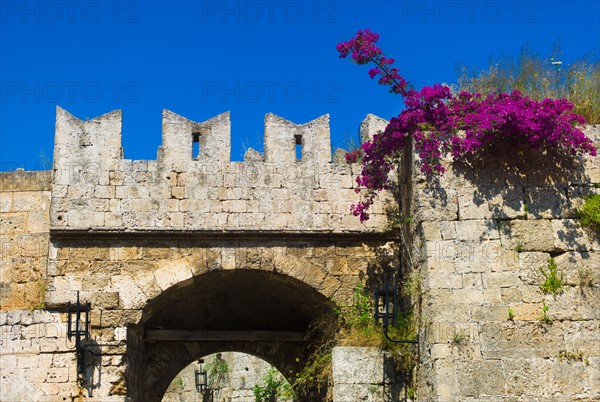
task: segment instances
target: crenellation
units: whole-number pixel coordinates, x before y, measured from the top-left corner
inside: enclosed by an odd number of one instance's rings
[[[194,230],[219,230],[231,223],[230,229],[246,228],[299,231],[325,228],[334,223],[340,231],[364,231],[378,228],[382,220],[374,219],[364,225],[357,225],[349,214],[349,204],[358,201],[353,176],[355,169],[346,163],[332,163],[328,114],[304,124],[296,124],[272,114],[265,116],[265,156],[250,151],[247,162],[229,162],[230,144],[230,115],[226,112],[199,124],[167,110],[163,110],[163,141],[157,161],[129,160],[120,158],[120,111],[112,112],[87,122],[77,119],[62,109],[57,109],[57,148],[77,152],[69,160],[59,151],[61,158],[56,162],[51,224],[53,228],[85,230],[119,230],[124,224],[134,230],[156,230],[164,228]],[[113,149],[119,149],[119,153],[101,153],[108,158],[96,159],[85,149],[98,145],[102,127],[110,127]],[[330,214],[314,218],[310,215],[319,212],[323,203],[337,203],[334,207],[324,208]],[[284,213],[290,215],[279,219],[265,219],[265,214]],[[211,213],[231,214],[226,218],[203,216]],[[192,155],[193,141],[199,142],[199,154]],[[373,209],[375,216],[384,212],[378,202]],[[296,160],[296,144],[302,148],[300,160]],[[282,201],[291,204],[282,209]],[[343,208],[338,207],[341,202],[347,203]]]
[[[122,114],[119,109],[87,121],[82,121],[61,108],[57,106],[56,127],[54,157],[55,172],[58,168],[65,169],[68,164],[75,165],[100,165],[104,161],[108,162],[121,159],[123,155],[121,139]],[[87,180],[91,179],[88,174]]]
[[[276,115],[269,113],[265,117],[264,144],[265,152],[264,161],[274,163],[284,163],[288,164],[296,162],[309,162],[322,164],[331,162],[331,152],[329,118],[328,114],[319,117],[305,124],[296,124]],[[301,148],[297,152],[297,146]]]
[[[231,125],[229,112],[223,113],[199,124],[168,110],[163,110],[162,134],[163,140],[158,160],[165,164],[176,162],[184,162],[193,160],[208,161],[228,161],[230,157],[230,141]],[[194,147],[194,141],[197,145],[197,154],[193,155]]]
[[[384,131],[389,121],[372,114],[367,114],[364,120],[360,123],[359,134],[360,132],[361,144],[371,140],[375,134],[379,133]]]

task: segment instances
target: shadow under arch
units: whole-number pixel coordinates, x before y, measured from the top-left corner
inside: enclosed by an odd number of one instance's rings
[[[287,275],[270,271],[237,269],[213,271],[198,276],[169,288],[146,305],[139,323],[128,328],[127,337],[127,383],[128,395],[132,401],[160,401],[172,379],[185,367],[202,356],[229,351],[251,354],[264,360],[276,368],[291,381],[311,353],[311,347],[318,336],[311,339],[310,327],[320,316],[331,312],[332,302],[309,285]],[[314,401],[321,400],[319,396],[315,396]],[[258,334],[259,338],[249,339]]]

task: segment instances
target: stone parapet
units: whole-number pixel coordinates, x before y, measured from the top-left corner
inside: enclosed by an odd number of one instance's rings
[[[62,231],[77,230],[112,231],[169,230],[256,230],[288,232],[322,231],[327,232],[358,232],[381,231],[385,225],[384,206],[385,196],[376,202],[369,222],[362,224],[348,212],[350,205],[359,200],[354,179],[361,166],[331,161],[331,148],[329,136],[329,116],[325,115],[305,124],[296,124],[272,114],[265,116],[265,154],[249,153],[246,162],[230,162],[230,114],[225,113],[201,123],[193,122],[169,111],[163,111],[163,143],[159,150],[157,160],[127,160],[122,158],[120,111],[114,111],[84,123],[58,107],[52,189],[52,229]],[[370,115],[361,127],[361,134],[366,137],[381,129],[383,120]]]

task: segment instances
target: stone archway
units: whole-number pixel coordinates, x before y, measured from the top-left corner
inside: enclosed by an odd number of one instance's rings
[[[186,366],[200,357],[219,352],[232,351],[247,353],[262,358],[290,378],[299,369],[310,353],[308,335],[311,322],[330,309],[331,303],[329,299],[305,283],[280,273],[240,269],[228,271],[212,271],[171,287],[146,305],[139,323],[129,327],[127,351],[128,369],[128,392],[133,401],[160,401],[171,380]]]

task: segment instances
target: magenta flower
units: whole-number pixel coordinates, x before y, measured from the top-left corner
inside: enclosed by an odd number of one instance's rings
[[[596,156],[597,151],[592,142],[578,127],[586,123],[584,118],[572,112],[574,104],[564,99],[545,99],[540,102],[522,95],[519,91],[491,94],[485,97],[464,91],[455,96],[451,92],[449,87],[439,84],[424,87],[419,91],[408,89],[408,82],[399,75],[399,70],[392,66],[396,61],[392,58],[386,58],[380,48],[375,45],[380,36],[366,29],[358,32],[354,38],[336,45],[342,59],[349,56],[358,64],[375,63],[368,73],[372,80],[379,75],[378,84],[391,87],[390,92],[403,95],[406,108],[396,117],[392,118],[383,133],[374,136],[372,140],[361,145],[360,149],[346,155],[347,162],[356,163],[362,155],[362,172],[356,179],[358,186],[355,191],[364,193],[364,200],[351,206],[351,212],[363,222],[369,219],[367,211],[378,192],[389,187],[388,178],[409,136],[413,138],[415,149],[421,160],[421,171],[427,175],[444,174],[441,158],[447,151],[458,160],[500,141],[519,142],[527,143],[533,148],[551,149],[567,157],[585,154]]]

